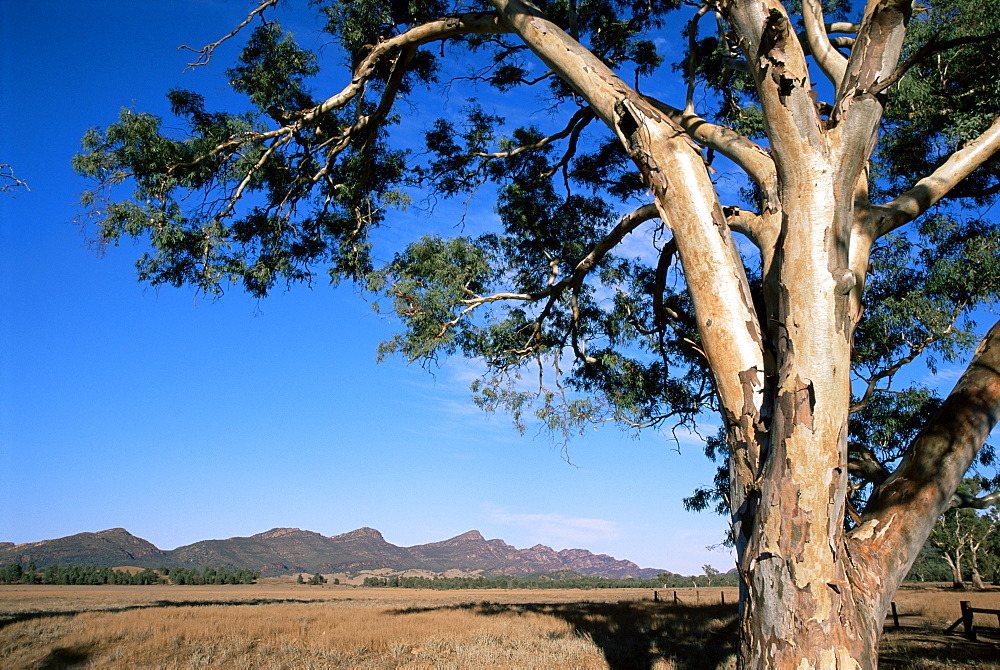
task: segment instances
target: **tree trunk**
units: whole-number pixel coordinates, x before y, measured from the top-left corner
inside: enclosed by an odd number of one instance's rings
[[[981,575],[977,569],[973,566],[972,573],[972,588],[975,590],[982,591],[986,590],[984,582]]]
[[[960,590],[964,590],[966,588],[962,574],[961,557],[961,553],[956,551],[956,556],[953,557],[949,552],[944,552],[943,555],[944,559],[951,569],[953,574],[953,581],[952,588]]]
[[[510,30],[582,97],[618,138],[651,189],[661,218],[670,228],[691,297],[701,351],[711,369],[730,442],[730,498],[741,583],[739,664],[749,668],[875,668],[881,626],[892,597],[958,481],[995,421],[1000,404],[1000,386],[993,392],[992,362],[962,383],[979,398],[969,411],[951,411],[917,444],[919,455],[876,498],[875,513],[848,534],[844,527],[848,478],[847,430],[851,395],[851,351],[870,250],[881,225],[878,212],[861,215],[855,208],[858,185],[876,138],[883,101],[868,91],[897,62],[911,6],[909,0],[870,0],[851,61],[839,66],[829,51],[824,58],[831,71],[845,70],[835,112],[826,120],[817,112],[806,56],[783,6],[774,0],[720,0],[719,7],[735,31],[757,85],[771,144],[768,152],[727,140],[728,156],[747,169],[766,195],[759,225],[750,231],[762,255],[765,313],[759,313],[752,299],[746,272],[700,148],[687,139],[681,113],[652,102],[626,84],[600,60],[524,0],[489,0]],[[946,462],[956,470],[935,470],[935,485],[926,484],[924,463],[939,464],[938,451],[959,453]],[[956,421],[962,430],[947,431]]]
[[[978,567],[978,551],[981,541],[974,542],[970,539],[969,543],[971,568],[972,572],[972,588],[975,590],[982,591],[986,589],[986,588]]]

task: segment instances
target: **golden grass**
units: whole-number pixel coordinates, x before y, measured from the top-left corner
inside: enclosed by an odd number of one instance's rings
[[[0,666],[7,668],[46,667],[73,661],[83,667],[118,668],[185,668],[206,665],[239,668],[412,667],[477,667],[496,666],[605,668],[600,652],[591,642],[575,634],[570,624],[541,614],[523,613],[480,618],[458,609],[432,610],[396,617],[384,608],[367,603],[331,601],[310,603],[176,605],[144,607],[110,612],[91,612],[30,619],[6,626],[0,638]]]
[[[153,586],[130,587],[0,586],[0,665],[3,669],[73,667],[108,668],[190,668],[208,665],[227,668],[481,668],[647,668],[654,669],[732,667],[735,635],[735,589],[677,589],[679,605],[673,604],[673,589],[659,591],[660,602],[653,602],[650,590],[434,591],[301,586],[274,582],[260,585],[203,587]],[[1000,635],[974,644],[941,631],[959,615],[958,600],[969,600],[979,607],[1000,608],[1000,589],[983,594],[905,586],[896,597],[903,630],[886,630],[880,656],[884,668],[1000,668]],[[981,617],[980,626],[997,626],[996,617]]]

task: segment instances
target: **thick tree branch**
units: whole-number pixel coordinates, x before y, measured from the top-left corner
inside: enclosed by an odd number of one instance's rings
[[[777,209],[776,175],[774,162],[770,155],[758,144],[730,128],[712,123],[694,113],[684,112],[654,98],[646,96],[646,100],[681,127],[694,140],[727,157],[739,166],[764,191],[770,201],[773,197],[773,206]]]
[[[809,71],[804,52],[784,5],[776,0],[764,0],[760,2],[744,2],[737,0],[720,0],[719,7],[737,34],[739,47],[755,80],[769,136],[779,169],[794,165],[802,158],[803,147],[818,147],[824,145],[820,119],[815,110]]]
[[[687,84],[687,90],[684,111],[685,114],[695,114],[694,99],[696,80],[696,71],[697,65],[696,61],[698,30],[698,25],[701,19],[710,10],[710,5],[704,3],[696,13],[694,17],[688,22],[688,41]]]
[[[840,192],[854,194],[857,182],[866,166],[874,149],[885,103],[884,95],[875,95],[871,90],[886,73],[895,69],[903,44],[912,6],[912,0],[871,0],[868,5],[846,68],[839,86],[828,123],[840,138],[839,154],[837,168],[841,178]]]
[[[870,499],[861,524],[851,532],[853,560],[870,561],[869,567],[902,578],[908,566],[912,563],[940,514],[944,511],[979,450],[1000,418],[1000,322],[996,322],[979,346],[970,364],[934,418],[930,420],[908,450],[899,466],[888,480],[874,491]]]
[[[931,174],[917,182],[914,186],[885,205],[873,207],[871,211],[870,224],[873,236],[879,237],[915,219],[944,197],[961,181],[993,156],[1000,148],[1000,116],[998,116],[986,131],[954,153]]]
[[[344,89],[303,114],[302,120],[307,123],[330,111],[341,108],[357,95],[373,74],[377,66],[386,56],[407,46],[419,46],[430,42],[443,40],[461,35],[508,32],[501,25],[496,14],[491,12],[467,14],[435,20],[412,28],[401,34],[385,40],[376,44],[355,69],[352,80]]]

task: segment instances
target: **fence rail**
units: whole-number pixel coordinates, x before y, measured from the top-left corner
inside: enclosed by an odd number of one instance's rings
[[[1000,609],[973,608],[970,601],[960,601],[962,616],[946,629],[945,633],[951,633],[957,628],[959,624],[963,624],[964,636],[971,641],[975,641],[977,637],[976,627],[974,621],[974,615],[978,613],[992,615],[996,615],[998,619],[998,627],[1000,627]]]

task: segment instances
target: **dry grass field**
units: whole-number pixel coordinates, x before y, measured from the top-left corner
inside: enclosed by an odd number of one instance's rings
[[[658,592],[662,601],[653,602],[650,590],[431,591],[327,586],[315,587],[273,582],[249,586],[106,586],[0,586],[0,668],[188,668],[206,666],[229,668],[636,668],[731,668],[735,627],[735,589],[677,589],[678,604],[673,603],[673,589]],[[884,668],[1000,668],[1000,631],[981,633],[980,642],[970,643],[958,635],[943,635],[943,630],[959,616],[958,600],[971,600],[976,607],[1000,608],[1000,588],[986,593],[958,593],[942,587],[905,587],[897,596],[901,630],[888,623],[880,656]],[[976,624],[996,627],[996,617],[981,617]]]

